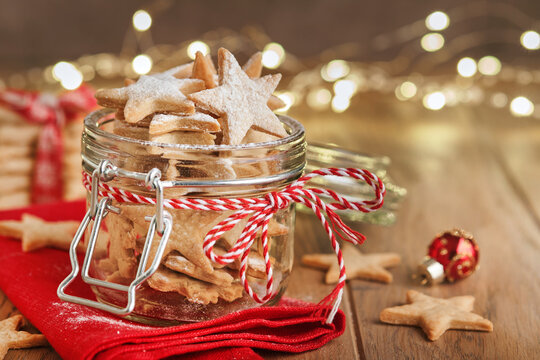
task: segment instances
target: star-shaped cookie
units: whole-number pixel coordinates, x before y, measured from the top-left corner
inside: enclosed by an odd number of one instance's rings
[[[46,247],[54,247],[59,249],[68,250],[74,235],[78,228],[80,222],[74,221],[68,221],[48,222],[30,214],[23,214],[21,221],[14,221],[10,220],[4,221],[0,221],[0,235],[22,239],[22,247],[23,251],[27,252]]]
[[[380,315],[380,320],[385,323],[394,324],[420,326],[431,341],[437,340],[446,330],[451,329],[486,331],[492,332],[493,328],[491,321],[471,312],[473,308],[475,298],[472,296],[459,296],[446,299],[434,298],[413,290],[407,291],[407,305],[392,307],[384,309]]]
[[[15,315],[0,322],[0,359],[3,359],[7,353],[9,349],[19,349],[40,346],[46,346],[48,343],[44,335],[40,334],[33,334],[23,331],[18,331],[23,322],[23,315]]]
[[[352,245],[346,242],[342,248],[342,252],[345,264],[347,279],[353,279],[357,278],[382,282],[389,283],[393,280],[392,274],[384,268],[399,265],[401,261],[400,255],[393,253],[383,253],[363,254]],[[310,254],[302,256],[302,264],[309,266],[327,270],[325,281],[328,284],[338,283],[340,271],[335,254]]]
[[[207,89],[211,89],[217,86],[217,73],[212,61],[210,57],[202,54],[202,52],[197,52],[195,59],[193,63],[192,72],[192,78],[197,79],[203,80]]]
[[[157,75],[141,76],[138,81],[126,87],[113,89],[102,89],[97,91],[95,96],[99,105],[116,109],[120,108],[124,108],[124,114],[125,120],[129,123],[136,123],[157,111],[189,114],[194,112],[194,104],[186,98],[186,94],[204,89],[204,81],[197,79],[178,79],[167,73],[162,73]]]
[[[164,254],[164,256],[175,250],[181,254],[191,262],[210,275],[214,270],[212,264],[203,251],[203,243],[207,232],[211,230],[214,225],[216,220],[221,216],[221,212],[208,211],[186,210],[176,210],[171,213],[173,217],[173,227]],[[140,235],[145,236],[148,228],[148,223],[144,220],[146,216],[152,216],[155,212],[155,208],[151,206],[118,204],[117,206],[121,209],[121,215],[133,221],[135,231]],[[151,258],[154,258],[152,253]]]
[[[242,69],[232,54],[225,49],[221,48],[218,53],[219,71],[219,86],[188,95],[189,99],[193,100],[198,106],[221,117],[223,121],[223,137],[222,144],[238,145],[251,127],[281,137],[287,136],[285,129],[277,117],[267,106],[267,101],[276,87],[281,77],[279,73],[252,80]]]
[[[252,79],[260,78],[262,71],[262,52],[257,52],[251,56],[248,60],[242,67],[245,73]],[[276,110],[282,108],[286,105],[280,98],[274,95],[271,95],[267,103],[268,107],[272,110]]]

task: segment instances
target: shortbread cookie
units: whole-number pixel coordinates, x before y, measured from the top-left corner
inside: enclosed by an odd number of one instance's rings
[[[190,277],[221,286],[227,286],[231,285],[234,279],[227,271],[219,269],[215,270],[210,274],[204,271],[188,260],[184,257],[174,251],[166,257],[164,264],[167,268],[190,276]]]
[[[186,114],[193,113],[194,109],[193,103],[186,98],[185,94],[200,90],[204,88],[204,84],[201,80],[193,79],[177,79],[171,76],[143,76],[135,83],[124,88],[112,89],[103,89],[96,92],[96,98],[99,104],[103,106],[115,108],[124,108],[124,114],[125,118],[128,123],[134,123],[138,122],[147,116],[157,111],[167,111]]]
[[[215,221],[219,216],[221,212],[208,211],[186,210],[175,210],[171,212],[173,219],[173,226],[166,250],[164,255],[168,255],[171,251],[176,250],[190,261],[207,273],[211,274],[214,270],[210,261],[203,252],[203,242],[206,235],[211,229]],[[118,204],[117,206],[121,208],[121,214],[129,219],[133,221],[135,231],[140,235],[145,236],[148,228],[148,223],[144,221],[145,216],[153,216],[155,212],[155,207],[147,205],[140,205]]]
[[[193,161],[189,160],[190,155],[178,151],[166,150],[161,156],[172,159],[176,159],[174,165],[169,166],[167,173],[169,175],[175,175],[176,180],[186,179],[190,178],[195,179],[236,179],[236,173],[230,164],[230,160],[226,158],[214,158],[207,162],[200,159],[197,161]],[[172,188],[166,190],[171,193]],[[174,166],[174,170],[169,167]]]
[[[260,77],[262,73],[262,52],[258,52],[253,54],[243,66],[242,68],[247,75],[252,79],[256,79]],[[271,95],[268,100],[267,105],[272,111],[284,107],[286,104],[279,98],[277,96]]]
[[[237,242],[246,226],[248,221],[248,216],[239,222],[234,228],[224,233],[221,237],[227,245],[228,249],[232,248],[236,242]],[[288,234],[289,229],[287,226],[280,224],[272,218],[269,222],[267,236],[271,237],[276,236],[284,235]],[[216,222],[215,226],[220,222],[226,219],[231,214],[228,212],[224,212],[220,218]],[[262,229],[259,229],[258,236],[261,236],[262,232]]]
[[[262,62],[262,52],[257,52],[255,53],[254,53],[242,67],[242,68],[249,78],[254,79],[261,77],[263,65]]]
[[[135,274],[138,266],[138,262],[135,256],[136,240],[138,236],[134,229],[131,221],[123,217],[113,214],[111,214],[105,217],[105,223],[110,232],[109,258],[116,263],[119,273],[126,278],[132,278]]]
[[[342,252],[345,264],[347,279],[363,279],[389,283],[393,280],[392,274],[384,268],[399,265],[401,261],[401,256],[395,253],[381,253],[363,254],[351,244],[345,243],[342,248]],[[338,283],[340,271],[335,254],[311,254],[302,256],[302,264],[320,269],[327,270],[325,281],[328,284]]]
[[[19,191],[21,192],[16,192],[8,195],[4,195],[0,196],[0,209],[4,209],[17,208],[24,207],[30,204],[30,195],[29,191]]]
[[[148,280],[149,287],[164,292],[176,292],[186,297],[188,301],[195,303],[206,305],[210,303],[217,304],[219,297],[226,301],[231,302],[241,297],[243,293],[243,289],[242,285],[236,283],[226,286],[219,286],[194,279],[163,267],[155,272]]]
[[[215,135],[205,132],[179,131],[172,132],[158,135],[151,135],[150,140],[157,143],[170,144],[204,145],[213,145],[214,143]],[[165,153],[169,154],[173,154],[179,150],[172,149],[165,147],[154,147],[151,149],[151,153],[159,155]]]
[[[40,334],[31,334],[27,332],[17,330],[24,324],[24,319],[22,315],[15,315],[0,321],[0,359],[4,359],[9,349],[21,349],[48,345],[48,342],[44,335]]]
[[[209,115],[200,112],[196,112],[189,115],[159,114],[154,115],[150,124],[148,131],[151,135],[158,135],[176,131],[208,132],[216,132],[220,130],[220,124],[216,119]]]
[[[29,145],[6,145],[2,142],[0,142],[0,161],[7,159],[24,158],[28,158],[32,156],[33,152],[33,147]]]
[[[35,143],[39,135],[42,126],[37,125],[33,125],[26,124],[22,125],[4,125],[0,127],[0,143],[4,146],[10,145],[19,146],[31,145]]]
[[[114,126],[113,133],[120,136],[145,141],[149,139],[148,129],[144,128],[145,127],[134,126],[130,124],[125,122],[126,121],[114,120]]]
[[[11,194],[20,190],[25,190],[29,191],[31,183],[31,179],[29,176],[13,175],[12,176],[8,175],[0,175],[0,195],[6,195]]]
[[[185,64],[174,67],[162,73],[166,76],[170,75],[176,78],[181,79],[189,78],[191,75],[193,71],[193,67],[194,63],[190,61],[190,63]]]
[[[246,273],[247,275],[252,277],[261,279],[266,278],[266,264],[264,259],[261,255],[254,251],[250,251],[248,258],[248,267]],[[229,268],[235,270],[239,270],[241,266],[241,258],[237,258],[231,263],[225,266]],[[213,248],[216,255],[224,255],[226,252],[226,250],[217,246]],[[275,262],[275,258],[270,258],[270,262],[273,263]]]
[[[214,66],[210,57],[204,56],[201,52],[197,52],[193,65],[192,74],[192,78],[197,79],[203,80],[207,89],[211,89],[217,86],[217,84],[215,80],[216,76],[216,70]]]
[[[486,331],[493,332],[493,324],[488,320],[472,312],[475,299],[473,296],[459,296],[446,299],[434,298],[410,289],[407,293],[407,301],[408,305],[397,306],[384,309],[380,315],[380,321],[391,324],[420,326],[431,341],[437,340],[446,330],[452,329]]]
[[[33,172],[34,164],[34,158],[15,158],[13,159],[8,159],[0,160],[0,167],[2,170],[2,174],[5,175],[11,174],[16,175],[29,175]]]
[[[0,235],[22,239],[22,249],[26,252],[32,251],[46,247],[53,247],[64,250],[68,250],[72,240],[79,226],[79,222],[75,221],[69,221],[49,222],[45,221],[38,217],[27,213],[22,216],[22,221],[0,221]]]
[[[286,106],[285,102],[278,97],[273,95],[268,99],[267,105],[272,111],[280,109]]]
[[[240,67],[232,54],[223,48],[218,52],[219,70],[219,86],[213,89],[205,90],[189,95],[189,98],[202,108],[222,118],[224,123],[222,144],[228,144],[235,145],[240,144],[247,132],[252,126],[260,130],[282,137],[287,136],[285,129],[277,117],[265,104],[277,85],[281,77],[279,74],[266,76],[252,81]]]

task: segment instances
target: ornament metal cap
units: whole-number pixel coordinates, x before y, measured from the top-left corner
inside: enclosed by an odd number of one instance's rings
[[[444,281],[445,277],[445,270],[442,264],[430,257],[426,256],[422,262],[418,266],[417,275],[421,278],[420,283],[423,285],[435,285],[440,283]]]

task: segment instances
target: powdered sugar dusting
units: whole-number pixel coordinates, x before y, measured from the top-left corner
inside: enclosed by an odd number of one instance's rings
[[[196,113],[184,116],[172,114],[157,114],[153,116],[152,121],[155,125],[163,125],[169,122],[180,120],[190,120],[209,123],[215,124],[219,124],[216,119],[209,115],[200,112],[196,112]]]
[[[70,326],[77,329],[86,326],[90,324],[95,325],[105,325],[121,327],[125,329],[143,330],[149,328],[146,326],[137,324],[118,318],[112,316],[114,315],[107,315],[96,310],[85,307],[81,305],[64,302],[53,302],[51,305],[56,312],[63,314],[63,321]]]

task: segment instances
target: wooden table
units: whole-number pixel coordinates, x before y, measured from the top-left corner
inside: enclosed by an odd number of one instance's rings
[[[483,359],[531,359],[539,355],[540,245],[540,127],[536,119],[514,119],[507,111],[488,108],[455,107],[436,112],[425,110],[417,103],[404,103],[400,105],[367,99],[362,111],[350,111],[344,114],[315,114],[297,110],[294,116],[302,120],[308,130],[309,140],[332,142],[359,151],[391,156],[393,163],[389,171],[396,183],[407,188],[409,193],[399,212],[397,223],[390,227],[358,224],[352,226],[367,235],[368,239],[361,249],[366,252],[395,251],[403,255],[403,264],[393,270],[394,282],[388,285],[358,280],[348,281],[342,305],[348,320],[346,333],[317,351],[296,355],[263,353],[264,358],[311,359]],[[494,333],[449,331],[435,342],[429,342],[419,328],[381,324],[378,319],[381,309],[404,303],[406,290],[412,288],[440,298],[469,294],[476,296],[475,312],[491,320],[494,325]],[[480,269],[469,278],[458,283],[426,288],[414,284],[410,276],[425,253],[428,244],[436,233],[454,227],[461,227],[474,233],[480,247]],[[329,241],[314,217],[300,213],[297,218],[296,241],[296,262],[288,292],[289,296],[316,302],[333,288],[323,284],[323,272],[299,266],[299,259],[302,254],[317,252],[330,252]],[[10,351],[6,359],[58,359],[52,348]],[[5,317],[14,309],[0,293],[0,317]]]

